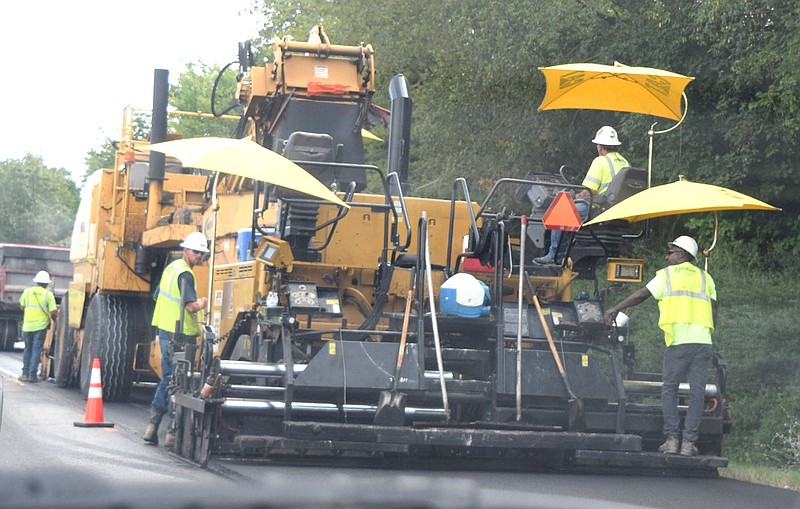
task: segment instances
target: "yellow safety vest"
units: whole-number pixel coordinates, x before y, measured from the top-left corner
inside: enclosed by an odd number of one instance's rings
[[[38,286],[25,289],[20,297],[19,303],[23,309],[23,332],[30,332],[37,331],[48,328],[51,321],[50,316],[50,312],[56,310],[56,305],[54,295],[45,288]]]
[[[599,156],[594,159],[582,183],[583,186],[594,191],[598,195],[604,195],[617,174],[622,168],[629,167],[628,161],[617,152],[611,152],[604,156]]]
[[[668,333],[673,323],[682,323],[698,325],[714,331],[712,300],[708,281],[709,275],[703,270],[693,265],[689,261],[680,264],[669,266],[658,271],[658,275],[662,278],[665,290],[662,298],[659,302],[660,315],[659,322],[659,327]]]
[[[180,275],[186,272],[193,273],[187,262],[181,258],[169,264],[164,271],[159,286],[152,324],[160,329],[174,333],[182,307],[184,311],[183,329],[182,334],[189,336],[198,336],[200,329],[197,320],[196,313],[191,313],[182,306],[180,291],[178,280]]]

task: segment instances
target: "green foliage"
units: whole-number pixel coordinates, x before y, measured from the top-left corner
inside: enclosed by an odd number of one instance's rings
[[[230,67],[220,76],[220,68],[216,66],[209,66],[200,63],[187,65],[187,70],[179,76],[177,84],[170,88],[170,104],[177,110],[190,113],[199,112],[210,114],[212,110],[211,102],[215,81],[219,78],[214,96],[215,102],[213,110],[218,115],[241,116],[242,110],[235,98],[237,66]],[[205,118],[198,116],[170,115],[170,129],[178,133],[185,138],[205,136],[233,137],[236,130],[237,121],[219,118]]]
[[[100,148],[91,150],[86,155],[85,160],[86,172],[82,178],[81,184],[84,184],[89,175],[98,169],[109,168],[113,168],[115,163],[115,151],[114,141],[107,139]]]
[[[464,176],[479,193],[500,176],[522,177],[529,172],[554,172],[563,164],[585,169],[594,154],[589,140],[601,124],[617,125],[627,158],[636,166],[648,167],[648,130],[655,121],[659,130],[675,123],[639,115],[592,111],[535,111],[544,92],[544,81],[537,67],[572,62],[621,63],[661,68],[696,77],[687,89],[689,115],[677,130],[654,138],[653,184],[675,181],[680,174],[691,180],[732,187],[783,208],[785,212],[763,220],[763,215],[730,215],[723,232],[726,240],[748,239],[766,247],[743,262],[749,265],[764,261],[782,266],[798,248],[800,202],[792,191],[800,152],[795,141],[800,124],[800,102],[795,91],[800,80],[800,36],[797,2],[757,0],[737,2],[643,2],[631,0],[541,2],[527,1],[446,0],[424,3],[406,0],[336,2],[319,0],[300,2],[271,2],[262,12],[270,16],[262,40],[287,32],[304,41],[311,25],[322,22],[334,43],[353,44],[366,40],[375,47],[378,70],[377,104],[388,106],[385,86],[393,74],[402,73],[411,81],[414,106],[411,153],[412,184],[422,196],[447,197],[453,177]]]
[[[0,224],[0,239],[5,242],[56,245],[68,245],[78,201],[78,191],[68,172],[62,168],[47,168],[41,158],[26,154],[21,160],[11,159],[0,162],[0,182],[3,182],[3,191],[0,195],[0,210],[4,219]]]

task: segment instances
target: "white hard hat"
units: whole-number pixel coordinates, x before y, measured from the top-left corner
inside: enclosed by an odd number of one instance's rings
[[[668,243],[668,247],[674,246],[682,249],[692,255],[695,260],[697,258],[698,246],[696,242],[693,238],[684,235],[677,238],[672,242]]]
[[[52,282],[49,273],[46,271],[42,270],[37,273],[33,279],[34,282],[38,284],[49,284]]]
[[[617,146],[621,145],[616,131],[613,127],[609,126],[602,126],[597,132],[595,137],[592,141],[592,143],[597,145],[612,146]]]
[[[200,232],[191,232],[180,245],[180,247],[203,253],[209,253],[208,242],[204,234]]]

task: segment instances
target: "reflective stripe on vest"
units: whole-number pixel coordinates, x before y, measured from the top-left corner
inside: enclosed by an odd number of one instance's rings
[[[604,156],[609,168],[610,179],[605,182],[601,179],[588,175],[584,179],[591,182],[597,186],[596,194],[601,195],[605,194],[618,173],[618,169],[615,166],[609,154]],[[628,166],[627,161],[621,158],[617,152],[617,156],[622,159],[620,169]]]
[[[51,321],[48,306],[48,301],[51,296],[47,289],[37,286],[25,289],[20,298],[20,304],[23,309],[23,331],[27,332],[45,329],[49,326]]]
[[[665,290],[663,297],[659,302],[660,313],[659,326],[665,330],[673,323],[689,323],[703,326],[713,330],[714,326],[713,322],[712,299],[708,293],[707,274],[690,263],[686,262],[681,264],[668,267],[659,271],[660,276],[664,278]]]
[[[163,330],[174,333],[176,330],[182,304],[178,280],[181,274],[188,272],[192,273],[191,267],[182,258],[169,264],[163,273],[159,288],[152,324]],[[183,308],[184,312],[183,329],[182,334],[189,336],[197,336],[200,331],[197,321],[196,315]]]

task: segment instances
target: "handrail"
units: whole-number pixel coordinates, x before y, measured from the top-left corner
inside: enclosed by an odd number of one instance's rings
[[[470,217],[470,229],[475,239],[478,239],[479,233],[476,217],[471,205],[471,201],[467,183],[463,176],[455,179],[451,188],[451,200],[448,233],[447,253],[446,257],[445,272],[448,277],[452,276],[451,263],[453,235],[455,211],[456,191],[460,184]],[[457,261],[454,267],[458,267]]]

